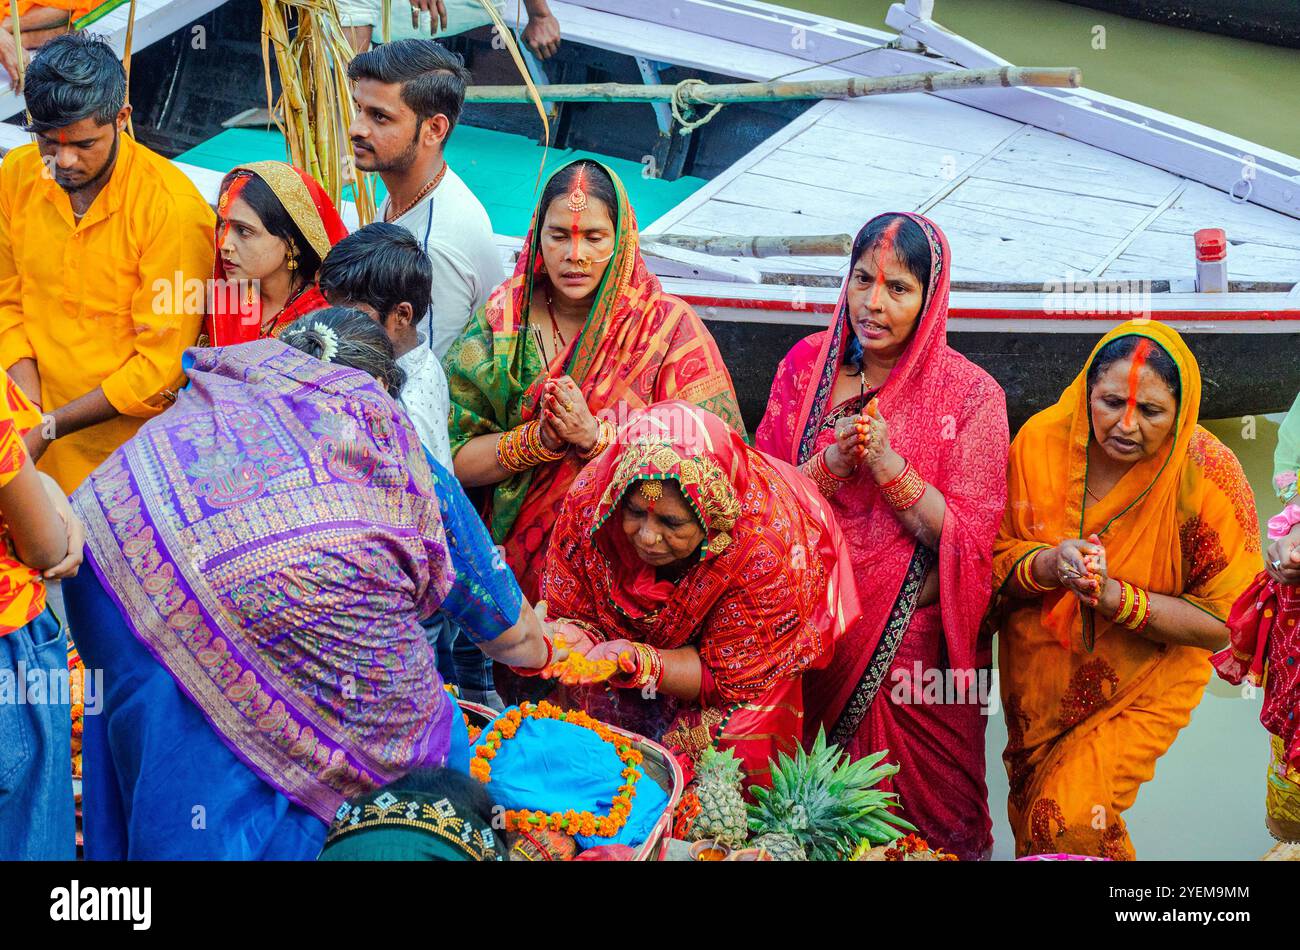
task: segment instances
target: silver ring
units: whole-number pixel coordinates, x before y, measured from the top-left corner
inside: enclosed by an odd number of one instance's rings
[[[1276,570],[1280,570],[1282,565],[1280,559],[1275,559],[1270,562],[1272,567]]]

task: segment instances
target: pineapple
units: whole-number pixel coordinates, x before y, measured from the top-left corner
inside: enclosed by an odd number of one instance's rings
[[[780,833],[768,833],[751,840],[750,847],[763,849],[776,861],[806,861],[807,857],[803,846],[794,836]]]
[[[696,794],[702,807],[691,828],[692,840],[712,837],[732,847],[742,844],[747,836],[747,810],[741,791],[741,763],[730,748],[722,753],[711,747],[704,750],[696,764]]]
[[[793,759],[782,753],[771,767],[772,788],[752,788],[755,803],[748,806],[750,830],[760,835],[753,846],[763,845],[776,856],[789,853],[787,838],[796,841],[807,860],[841,860],[847,858],[864,839],[878,845],[892,842],[904,832],[916,830],[907,820],[886,810],[896,802],[896,794],[874,788],[879,781],[898,772],[898,765],[879,765],[888,752],[880,752],[854,762],[836,746],[827,744],[824,732],[820,730],[810,752],[799,749]]]

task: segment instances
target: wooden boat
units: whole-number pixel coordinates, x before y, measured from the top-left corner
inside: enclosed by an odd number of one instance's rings
[[[728,105],[705,125],[684,136],[665,105],[573,103],[552,106],[554,156],[598,153],[633,169],[699,185],[651,216],[638,203],[647,258],[667,289],[695,304],[719,340],[751,427],[763,413],[776,364],[796,339],[827,325],[847,263],[844,257],[719,257],[652,243],[657,235],[801,235],[851,233],[883,210],[913,210],[932,216],[950,237],[954,263],[950,342],[993,373],[1006,390],[1013,425],[1054,400],[1100,334],[1133,314],[1164,320],[1186,335],[1206,379],[1202,418],[1284,411],[1300,388],[1300,159],[1204,126],[1086,89],[1001,88],[803,102]],[[674,83],[692,76],[718,82],[786,77],[830,79],[1010,65],[935,22],[933,0],[907,0],[890,8],[888,33],[752,0],[552,0],[566,38],[559,56],[533,69],[539,81]],[[138,136],[172,155],[218,134],[222,119],[264,105],[256,0],[138,0],[132,90]],[[527,152],[541,128],[530,106],[470,105],[461,124],[513,138]],[[1227,233],[1230,293],[1196,293],[1193,233],[1219,227]],[[448,41],[466,57],[478,85],[513,82],[512,68],[486,35],[471,33]],[[507,184],[499,168],[475,184],[473,154],[454,161],[486,203]],[[526,197],[538,170],[533,153],[519,153],[516,178]],[[186,169],[214,200],[218,167]],[[523,226],[499,235],[503,258],[514,259]],[[101,21],[121,44],[120,9]],[[21,131],[0,126],[0,146],[25,140]],[[204,51],[190,48],[198,27],[207,37]],[[179,6],[198,19],[174,26]]]
[[[1066,0],[1072,4],[1133,18],[1272,44],[1300,48],[1300,22],[1297,18],[1296,4],[1290,0]]]

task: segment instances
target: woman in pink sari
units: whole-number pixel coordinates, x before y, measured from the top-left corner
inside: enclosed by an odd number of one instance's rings
[[[828,497],[849,544],[863,615],[838,643],[829,667],[805,675],[806,736],[822,727],[855,758],[886,749],[902,769],[891,781],[904,813],[932,844],[971,860],[989,856],[992,842],[984,763],[985,701],[990,692],[991,643],[979,631],[990,596],[992,544],[1005,502],[1008,429],[1003,391],[989,375],[946,345],[950,265],[948,242],[937,226],[922,216],[890,213],[871,219],[857,235],[833,325],[795,345],[780,365],[756,443],[759,449],[803,467]]]

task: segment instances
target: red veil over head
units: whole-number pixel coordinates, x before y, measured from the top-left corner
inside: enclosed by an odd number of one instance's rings
[[[914,334],[878,395],[880,413],[888,421],[891,446],[944,495],[947,507],[937,555],[948,666],[961,670],[992,661],[988,643],[979,640],[980,625],[990,597],[992,544],[1005,502],[1008,431],[1003,391],[986,372],[949,347],[946,340],[951,264],[949,245],[942,231],[924,216],[902,213],[920,227],[929,244],[931,263],[927,295]],[[872,659],[918,544],[880,493],[865,465],[830,502],[853,552],[855,575],[862,601],[862,618],[839,643],[830,666],[805,678],[808,733],[824,723],[828,730],[836,723]],[[768,412],[755,438],[758,448],[799,465],[834,438],[822,423],[834,409],[829,400],[850,338],[846,298],[851,272],[843,285],[833,326],[796,344],[777,371]]]
[[[751,779],[764,782],[769,759],[778,751],[792,751],[801,731],[801,676],[828,661],[835,639],[856,620],[858,609],[848,550],[828,506],[809,478],[786,463],[754,449],[715,414],[684,400],[671,400],[650,405],[622,430],[618,443],[579,473],[555,525],[541,588],[551,616],[583,621],[597,638],[637,640],[663,650],[695,645],[703,668],[699,701],[687,707],[668,697],[614,696],[595,687],[570,689],[562,701],[657,739],[668,730],[682,748],[699,738],[736,748]],[[661,579],[633,550],[619,522],[619,508],[628,490],[642,480],[675,480],[706,534],[698,559],[675,584]]]
[[[266,335],[275,336],[299,317],[328,305],[314,280],[305,284],[288,301],[269,327],[263,332],[260,300],[254,288],[228,285],[225,265],[220,251],[227,208],[239,195],[251,177],[257,177],[270,188],[318,257],[323,260],[332,246],[347,236],[348,231],[333,203],[320,184],[307,173],[285,162],[261,161],[235,167],[224,179],[219,199],[215,241],[217,247],[205,331],[212,346],[218,346],[247,341]]]

